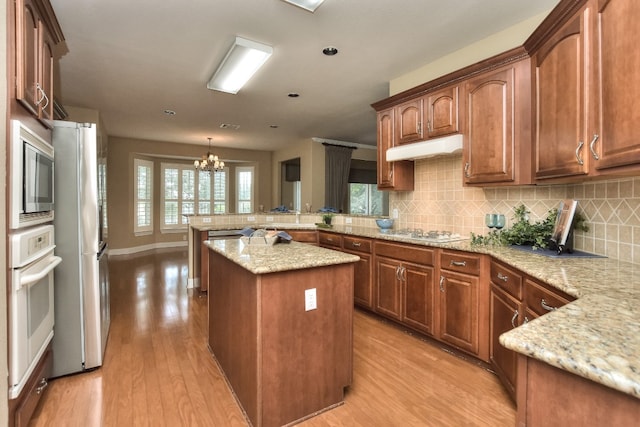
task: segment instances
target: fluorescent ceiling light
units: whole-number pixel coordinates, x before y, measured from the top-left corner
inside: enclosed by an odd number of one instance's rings
[[[271,55],[273,51],[272,47],[236,36],[235,42],[214,74],[211,78],[207,85],[208,89],[216,90],[233,94],[237,93],[267,60]]]
[[[282,0],[284,1],[307,10],[311,12],[313,12],[322,4],[324,0]]]

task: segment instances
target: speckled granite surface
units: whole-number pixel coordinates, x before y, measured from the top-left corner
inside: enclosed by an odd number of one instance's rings
[[[504,334],[500,338],[501,343],[510,349],[636,397],[640,399],[640,265],[633,264],[606,258],[586,258],[556,259],[504,247],[471,246],[469,240],[450,243],[431,243],[405,237],[381,233],[375,228],[336,225],[328,231],[344,234],[488,254],[578,299],[570,304]]]
[[[237,239],[209,240],[205,244],[214,251],[221,254],[255,274],[264,274],[283,271],[302,269],[355,262],[359,260],[358,256],[344,253],[298,242],[280,243],[271,246],[265,245],[248,245]]]

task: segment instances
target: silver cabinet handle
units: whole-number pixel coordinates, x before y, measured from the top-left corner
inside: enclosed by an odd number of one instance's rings
[[[439,287],[441,292],[445,292],[444,284],[445,278],[445,277],[441,275],[439,283]]]
[[[39,83],[36,83],[36,90],[40,95],[40,99],[38,99],[35,103],[35,105],[39,105],[42,101],[46,99],[46,95],[44,91]]]
[[[514,328],[518,326],[515,325],[515,320],[516,320],[519,314],[519,311],[515,309],[514,314],[511,320],[511,323]]]
[[[593,138],[589,145],[589,146],[592,156],[595,160],[599,160],[599,158],[600,158],[598,154],[595,150],[594,148],[595,144],[599,138],[599,136],[598,134],[594,134]]]
[[[37,388],[36,389],[36,394],[40,394],[48,387],[48,383],[46,379],[46,378],[43,377],[40,382]]]
[[[400,270],[401,272],[401,266],[397,266],[395,271],[396,279],[397,281],[401,281]]]
[[[333,242],[333,238],[329,237],[328,237],[325,239],[329,242]]]
[[[357,242],[352,242],[352,246],[355,247],[361,247],[361,243]]]
[[[466,261],[457,261],[451,260],[450,263],[451,266],[465,267],[466,265]]]
[[[497,277],[498,279],[503,281],[506,282],[508,281],[508,276],[501,274],[503,273],[498,272],[497,275]]]
[[[421,134],[422,132],[422,124],[423,123],[419,122],[417,124],[416,132],[417,134]]]
[[[427,125],[427,129],[429,134],[430,133],[432,132],[432,128],[430,120],[428,120]]]
[[[584,142],[582,141],[580,141],[577,148],[576,149],[575,154],[577,161],[577,162],[579,165],[583,165],[584,163],[583,159],[580,156],[580,152],[583,146],[584,146]]]
[[[470,163],[468,162],[465,163],[464,171],[464,175],[466,178],[470,178],[470,176],[471,176],[469,172],[470,168]]]
[[[527,316],[525,316],[523,323],[525,324],[529,322],[529,320]]]
[[[406,267],[402,267],[401,275],[402,279],[402,280],[406,282]]]
[[[542,298],[540,303],[542,308],[547,311],[553,311],[557,309],[558,308],[548,305],[544,298]]]

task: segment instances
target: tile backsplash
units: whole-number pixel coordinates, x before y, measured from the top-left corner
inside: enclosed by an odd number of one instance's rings
[[[411,192],[390,192],[390,213],[395,208],[400,212],[394,228],[420,228],[424,230],[450,230],[467,236],[471,233],[486,234],[488,230],[484,223],[484,214],[489,213],[500,213],[506,215],[508,228],[513,224],[513,208],[523,202],[530,212],[531,222],[546,217],[548,211],[557,207],[560,200],[567,198],[578,200],[578,211],[582,213],[589,228],[589,232],[576,232],[574,243],[576,249],[630,262],[640,265],[640,177],[635,177],[588,182],[576,184],[488,188],[462,187],[462,156],[449,156],[415,161],[415,189]]]

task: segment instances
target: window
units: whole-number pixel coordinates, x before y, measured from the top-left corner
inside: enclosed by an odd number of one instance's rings
[[[236,167],[237,179],[237,213],[249,213],[253,212],[253,183],[254,167]]]
[[[376,184],[350,183],[349,186],[349,198],[350,214],[373,215],[385,215],[388,211],[388,192],[379,191]]]
[[[182,230],[188,225],[188,219],[183,215],[190,215],[194,214],[207,215],[214,213],[227,213],[227,170],[216,172],[210,172],[196,171],[192,165],[170,164],[162,163],[162,172],[163,194],[161,219],[163,230],[178,229]]]
[[[136,185],[134,196],[134,204],[135,208],[134,217],[134,232],[136,235],[143,234],[148,234],[153,232],[153,223],[152,219],[153,205],[153,162],[139,159],[134,159],[134,177]]]

